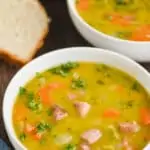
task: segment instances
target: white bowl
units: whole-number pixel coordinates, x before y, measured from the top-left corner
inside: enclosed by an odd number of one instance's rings
[[[77,29],[82,36],[89,42],[95,46],[100,48],[104,48],[115,51],[116,52],[121,53],[131,58],[140,62],[146,62],[150,61],[150,42],[138,42],[134,41],[124,40],[110,36],[98,31],[86,23],[80,16],[77,11],[75,5],[75,1],[77,0],[67,0],[67,2],[69,13],[74,24]]]
[[[25,148],[17,138],[14,131],[12,121],[12,111],[15,100],[16,97],[19,90],[19,87],[25,85],[28,81],[34,77],[36,72],[40,72],[45,70],[55,65],[69,61],[89,61],[99,63],[104,63],[113,67],[115,67],[127,73],[137,79],[149,93],[150,91],[150,75],[145,69],[135,62],[126,57],[116,53],[97,48],[78,47],[74,48],[68,48],[52,52],[50,52],[32,61],[21,69],[13,78],[9,84],[5,93],[3,103],[3,117],[6,130],[10,140],[16,150],[24,150]]]

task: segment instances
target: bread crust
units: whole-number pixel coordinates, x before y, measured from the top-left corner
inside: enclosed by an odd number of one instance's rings
[[[36,0],[39,5],[39,6],[41,9],[41,10],[45,15],[47,19],[49,19],[49,24],[48,24],[47,25],[43,32],[43,34],[41,34],[41,38],[37,41],[37,44],[36,44],[34,49],[32,50],[31,51],[30,57],[28,59],[24,60],[25,59],[20,59],[17,55],[13,55],[8,52],[8,54],[6,49],[1,49],[0,47],[0,58],[1,58],[5,60],[9,63],[17,64],[22,66],[26,64],[27,63],[32,60],[32,59],[38,51],[43,46],[44,42],[45,39],[49,31],[49,25],[50,24],[51,20],[48,16],[46,11],[42,4],[38,1],[40,0]]]

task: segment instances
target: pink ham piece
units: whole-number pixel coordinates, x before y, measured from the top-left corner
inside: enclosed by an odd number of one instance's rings
[[[79,149],[80,150],[91,150],[90,146],[88,145],[90,144],[85,143],[81,143]]]
[[[77,95],[73,93],[68,93],[67,96],[69,100],[73,100],[77,98]]]
[[[81,135],[81,139],[87,142],[89,143],[87,144],[92,144],[96,142],[101,138],[102,134],[98,129],[92,129],[90,130],[89,130],[85,132]]]
[[[134,121],[132,122],[124,122],[119,124],[120,131],[127,133],[135,133],[139,131],[140,130],[140,126]]]
[[[61,107],[57,105],[56,104],[53,108],[53,115],[56,121],[57,121],[61,120],[67,117],[68,115],[67,111],[66,111]]]
[[[91,107],[91,105],[86,102],[78,102],[80,101],[76,102],[75,101],[74,105],[77,110],[79,113],[81,117],[85,117],[88,113]]]

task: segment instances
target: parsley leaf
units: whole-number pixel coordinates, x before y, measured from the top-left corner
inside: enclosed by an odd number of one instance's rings
[[[132,0],[115,0],[117,5],[125,5],[130,4],[134,1]]]
[[[51,73],[65,77],[68,75],[71,70],[79,66],[79,64],[75,62],[69,62],[65,64],[63,64],[61,65],[53,68],[49,70]]]
[[[121,102],[120,101],[120,105],[121,109],[129,109],[133,107],[135,105],[134,100],[127,100],[129,101]]]
[[[68,144],[68,146],[67,144],[64,150],[76,150],[76,148],[77,150],[76,145],[72,144]]]
[[[28,100],[27,103],[27,107],[33,111],[41,110],[42,106],[43,105],[39,102],[41,101],[37,101],[35,96],[33,92],[28,92],[26,95]]]
[[[25,133],[22,133],[22,135],[21,133],[19,137],[21,141],[23,141],[27,138],[26,137]]]
[[[109,70],[109,67],[107,65],[103,64],[96,64],[96,71],[99,72],[105,72]]]
[[[50,107],[47,111],[47,115],[50,116],[52,116],[53,112],[53,111]]]
[[[19,90],[19,95],[21,96],[25,94],[26,94],[27,90],[23,87],[20,87]]]
[[[27,97],[29,100],[33,100],[35,97],[33,92],[29,92],[27,93]]]
[[[60,65],[62,66],[61,67],[63,70],[70,71],[70,70],[75,68],[79,66],[79,64],[75,62],[69,62],[65,64]]]
[[[73,89],[84,88],[86,87],[86,83],[83,79],[77,78],[79,79],[73,79],[72,81],[72,85],[71,86]]]
[[[136,81],[132,84],[131,89],[136,91],[139,92],[139,85],[137,81]]]
[[[100,85],[104,85],[105,83],[101,80],[97,80],[96,83]]]
[[[36,76],[37,78],[41,78],[42,76],[43,75],[39,72],[36,72]]]
[[[42,107],[40,102],[36,102],[35,100],[29,100],[27,105],[29,106],[27,107],[33,111],[42,109],[40,108]]]
[[[41,122],[37,124],[36,128],[38,133],[45,132],[43,131],[49,130],[53,127],[47,123],[43,122]]]

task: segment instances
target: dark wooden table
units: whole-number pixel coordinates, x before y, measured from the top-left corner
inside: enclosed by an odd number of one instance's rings
[[[67,8],[65,0],[41,0],[42,4],[45,6],[47,11],[49,15],[52,19],[52,23],[50,27],[50,31],[46,40],[44,47],[40,50],[36,56],[36,57],[47,52],[52,51],[59,48],[63,48],[73,46],[92,46],[84,40],[78,33],[74,27],[72,23],[68,14]],[[3,96],[6,88],[13,75],[21,68],[16,66],[5,63],[3,60],[0,60],[0,107],[2,111],[2,106]],[[3,122],[2,117],[2,112],[1,110],[0,117],[0,138],[1,138],[8,143],[7,144],[11,147],[11,145],[8,139],[7,135],[5,131]],[[150,62],[149,64],[147,63],[143,64],[142,65],[150,71]]]

